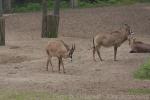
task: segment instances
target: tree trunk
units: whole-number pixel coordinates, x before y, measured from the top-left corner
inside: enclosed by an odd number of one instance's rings
[[[58,34],[59,18],[59,16],[52,15],[48,15],[47,18],[47,37],[52,38],[56,38]]]
[[[54,5],[54,10],[53,15],[48,15],[47,12],[48,12],[47,9],[48,9],[47,4],[47,0],[43,0],[43,12],[42,10],[43,14],[42,19],[43,17],[42,22],[42,37],[52,38],[56,38],[58,34],[59,19],[59,12],[60,4],[60,0],[55,0]]]
[[[5,13],[10,13],[11,11],[11,0],[3,0],[3,8]]]
[[[0,0],[0,18],[2,16],[3,10],[2,4],[2,0]]]
[[[77,8],[78,6],[78,0],[70,0],[71,6],[71,8]]]
[[[43,0],[43,2],[42,7],[43,5],[42,12],[42,31],[41,35],[42,37],[46,37],[47,29],[47,0]]]
[[[0,46],[5,45],[5,21],[4,17],[0,17]]]

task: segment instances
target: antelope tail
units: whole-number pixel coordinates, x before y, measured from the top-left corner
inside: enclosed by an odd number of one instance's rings
[[[47,55],[49,55],[49,51],[47,49],[46,51]]]
[[[93,38],[93,48],[95,49],[94,37]]]

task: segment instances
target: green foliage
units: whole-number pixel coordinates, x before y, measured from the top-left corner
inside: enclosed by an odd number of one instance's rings
[[[104,6],[117,5],[130,4],[132,4],[137,2],[139,1],[133,0],[95,0],[97,1],[93,3],[82,1],[80,1],[79,6],[80,7],[82,8],[87,7],[91,7]]]
[[[28,4],[24,4],[16,5],[13,9],[14,12],[22,12],[35,11],[39,11],[41,9],[41,5],[38,3],[26,3]]]
[[[68,8],[69,6],[69,2],[65,1],[61,1],[61,8]]]
[[[137,1],[133,0],[108,0],[108,3],[113,4],[131,4]]]
[[[79,7],[83,8],[86,7],[90,8],[88,7],[94,7],[95,5],[91,3],[87,2],[80,1],[79,6]]]
[[[140,2],[150,2],[150,0],[137,0]]]
[[[142,79],[150,79],[150,59],[149,61],[142,65],[134,74],[135,78]]]
[[[131,95],[138,94],[150,94],[150,89],[145,89],[147,88],[143,89],[130,89],[128,90],[129,94],[133,94]]]
[[[53,4],[55,3],[51,0],[48,0],[48,9],[51,9],[55,6]]]
[[[13,11],[16,12],[28,12],[37,11],[41,10],[42,6],[42,2],[41,4],[39,3],[27,3],[23,4],[18,4],[13,7]],[[69,8],[69,3],[66,1],[62,1],[60,5],[61,8]],[[54,5],[52,4],[54,4],[53,0],[48,0],[48,9],[53,9]]]
[[[91,3],[90,0],[79,0],[79,8],[85,8],[94,7],[103,6],[118,5],[131,4],[139,2],[150,2],[150,0],[95,0],[96,2]],[[28,3],[18,4],[14,5],[13,10],[15,12],[26,12],[33,11],[37,11],[41,10],[42,4],[43,3],[30,3],[26,2]],[[68,0],[62,0],[61,3],[61,8],[69,8],[70,6],[69,7],[70,1]],[[54,7],[53,2],[55,1],[51,0],[48,0],[48,9],[53,9],[53,5]]]

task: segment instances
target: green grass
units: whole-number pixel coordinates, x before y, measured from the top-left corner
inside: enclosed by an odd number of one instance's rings
[[[51,94],[47,92],[33,92],[29,91],[31,92],[27,91],[23,91],[9,90],[0,90],[0,100],[81,100],[81,99],[76,97],[70,96],[61,95]]]
[[[146,3],[150,2],[150,0],[96,0],[96,3],[93,3],[93,4],[89,2],[80,1],[79,4],[79,8],[86,8],[95,7],[108,6],[113,6],[124,5],[128,5],[138,3],[142,3],[140,2]]]
[[[134,77],[138,79],[146,79],[150,80],[150,58],[145,64],[141,65],[141,67],[134,73]]]
[[[130,89],[129,88],[128,93],[132,95],[137,94],[150,94],[150,89],[145,89],[147,88],[143,89]]]
[[[2,88],[4,89],[0,89],[0,100],[95,100],[97,97],[89,95],[74,95],[76,96],[72,95],[68,95],[56,94],[52,94],[48,92],[41,92],[43,91],[39,92],[35,91],[24,90],[12,89],[7,89],[9,88],[6,89]],[[101,100],[103,100],[102,98]]]
[[[134,77],[138,79],[146,80],[150,80],[150,58],[149,60],[145,62],[145,63],[141,65],[139,69],[134,73]],[[150,94],[150,88],[146,88],[142,89],[130,89],[127,91],[131,94]]]
[[[88,8],[95,7],[106,6],[110,6],[123,5],[127,5],[136,3],[141,2],[150,2],[150,0],[96,0],[96,3],[92,3],[83,1],[84,0],[79,0],[79,8]],[[14,5],[13,10],[13,12],[27,12],[40,11],[42,7],[42,5],[41,5],[42,3],[25,3],[27,4]],[[69,2],[62,0],[61,4],[61,8],[69,8],[70,6],[69,7]],[[48,0],[48,8],[49,10],[53,9],[53,0]]]

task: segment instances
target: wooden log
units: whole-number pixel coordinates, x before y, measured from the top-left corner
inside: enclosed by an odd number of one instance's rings
[[[59,19],[59,16],[53,15],[47,15],[47,37],[52,38],[56,38],[58,35]]]
[[[0,17],[0,46],[5,45],[5,21],[4,17]]]

